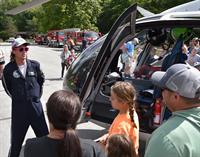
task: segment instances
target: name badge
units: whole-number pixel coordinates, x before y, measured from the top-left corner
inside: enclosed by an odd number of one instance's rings
[[[29,73],[28,71],[28,76],[35,76],[35,72],[30,71]]]

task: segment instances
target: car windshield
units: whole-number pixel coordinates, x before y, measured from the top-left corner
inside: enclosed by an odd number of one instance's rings
[[[94,32],[86,32],[85,35],[85,37],[90,38],[98,38],[99,37],[98,33]]]
[[[58,35],[64,35],[64,32],[58,32]]]

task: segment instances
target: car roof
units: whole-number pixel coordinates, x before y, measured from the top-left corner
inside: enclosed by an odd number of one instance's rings
[[[188,12],[173,12],[165,14],[156,14],[148,17],[144,17],[136,20],[137,23],[142,23],[151,21],[155,21],[170,20],[180,20],[180,18],[183,20],[187,19],[190,20],[194,20],[192,19],[199,20],[200,20],[200,11],[192,11]]]
[[[159,25],[163,23],[166,24],[163,26],[175,26],[180,24],[181,23],[182,25],[189,24],[189,25],[193,24],[192,21],[199,21],[200,19],[200,0],[196,0],[176,6],[166,10],[158,14],[154,14],[152,13],[147,15],[147,17],[144,17],[136,20],[137,25],[139,24],[143,25],[142,24],[156,23],[158,24],[159,22]],[[178,23],[175,21],[179,21]],[[198,25],[197,22],[196,25]],[[167,21],[169,22],[166,22]]]
[[[183,26],[195,26],[199,25],[200,17],[200,11],[192,11],[190,12],[174,12],[163,14],[156,14],[152,16],[146,17],[141,18],[136,20],[136,27],[143,28],[143,27],[147,28],[156,27],[166,27]]]

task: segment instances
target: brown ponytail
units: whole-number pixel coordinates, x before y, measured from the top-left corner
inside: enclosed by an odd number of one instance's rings
[[[80,143],[79,138],[74,129],[67,129],[66,133],[65,131],[64,139],[63,139],[58,147],[58,156],[61,157],[82,157],[82,155]]]
[[[129,115],[131,119],[131,120],[133,123],[135,128],[137,128],[137,124],[136,126],[134,119],[134,115],[135,107],[133,106],[136,106],[132,104],[134,103],[130,103],[129,106]]]
[[[72,92],[61,90],[53,93],[48,100],[47,105],[47,114],[49,121],[53,126],[55,129],[59,130],[63,130],[65,133],[63,140],[62,139],[60,143],[58,146],[58,156],[61,157],[82,157],[82,151],[78,135],[76,134],[75,129],[78,120],[81,112],[81,106],[80,101],[77,95]]]

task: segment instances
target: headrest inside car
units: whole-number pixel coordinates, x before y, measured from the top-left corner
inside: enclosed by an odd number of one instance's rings
[[[148,31],[147,36],[147,40],[154,46],[158,46],[165,42],[165,41],[167,38],[167,33],[165,29],[152,29]]]

